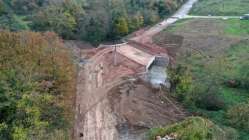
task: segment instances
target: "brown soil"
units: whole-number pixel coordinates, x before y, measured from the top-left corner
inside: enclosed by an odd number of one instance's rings
[[[175,122],[183,118],[186,114],[181,107],[180,107],[171,99],[163,101],[163,100],[160,94],[162,92],[155,91],[149,86],[140,82],[131,83],[129,82],[135,78],[134,76],[145,71],[144,66],[141,65],[117,53],[117,66],[113,65],[113,59],[114,55],[112,47],[106,48],[80,49],[80,57],[88,62],[84,66],[79,69],[78,76],[76,108],[74,135],[74,139],[79,140],[141,140],[143,136],[140,136],[144,130],[144,128],[150,128],[155,126],[159,126]],[[135,128],[132,130],[133,134],[122,133],[122,131],[130,130],[130,128]],[[127,124],[128,128],[119,127]],[[133,87],[130,90],[129,87]]]
[[[167,97],[167,93],[156,89],[151,88],[150,85],[138,80],[134,82],[127,82],[118,86],[114,88],[108,93],[108,97],[110,101],[113,112],[118,116],[118,123],[121,124],[127,123],[130,127],[145,128],[149,128],[159,126],[164,126],[173,123],[182,119],[186,116],[186,114],[182,107],[177,104],[173,99]]]

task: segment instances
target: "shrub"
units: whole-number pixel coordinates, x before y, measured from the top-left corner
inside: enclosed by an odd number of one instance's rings
[[[230,135],[231,130],[228,132],[227,132],[223,129],[219,127],[212,122],[206,119],[199,117],[190,117],[183,121],[172,125],[160,128],[154,128],[149,131],[147,135],[147,139],[150,140],[154,140],[156,136],[160,136],[163,137],[166,135],[174,134],[177,136],[177,140],[218,140],[227,139],[227,137],[231,138],[230,140],[236,139],[236,136],[231,136],[232,132]],[[233,135],[235,135],[234,132]]]
[[[177,94],[178,94],[178,98],[183,101],[182,96],[185,96],[181,94],[184,94],[192,89],[192,77],[187,67],[180,65],[178,65],[174,68],[169,68],[167,71],[167,72],[169,75],[171,85],[171,89],[169,89]]]
[[[225,105],[224,100],[216,94],[214,93],[206,93],[202,95],[201,96],[196,102],[197,107],[211,111],[217,111],[223,109],[224,109]]]
[[[235,127],[246,130],[248,133],[249,131],[249,100],[247,103],[243,103],[233,107],[232,108],[228,110],[227,115],[229,119],[230,124],[234,126]]]

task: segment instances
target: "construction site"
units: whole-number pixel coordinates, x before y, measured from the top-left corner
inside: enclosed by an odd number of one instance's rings
[[[170,86],[167,77],[166,69],[173,59],[166,47],[162,48],[154,43],[151,38],[169,25],[177,21],[176,15],[180,17],[188,12],[195,1],[188,1],[177,13],[174,17],[164,21],[148,30],[140,31],[125,42],[120,44],[106,45],[101,45],[97,48],[91,48],[79,45],[80,43],[69,44],[74,51],[79,64],[77,90],[75,123],[74,128],[74,139],[79,140],[143,140],[146,132],[149,128],[162,126],[174,123],[185,118],[188,114],[181,105],[167,95],[167,90]],[[182,39],[169,42],[170,47],[172,44],[181,46]]]
[[[75,137],[78,139],[83,139],[90,140],[94,139],[113,140],[121,139],[122,140],[136,140],[143,137],[145,131],[152,127],[173,123],[182,119],[187,115],[182,107],[177,104],[173,99],[168,98],[165,94],[163,87],[167,88],[167,82],[166,67],[169,63],[169,58],[167,55],[167,50],[160,48],[148,48],[144,45],[140,45],[131,43],[120,44],[122,45],[110,46],[102,46],[96,49],[81,49],[81,60],[77,90],[77,113],[76,117],[77,123],[75,129]],[[149,50],[146,53],[143,49]]]

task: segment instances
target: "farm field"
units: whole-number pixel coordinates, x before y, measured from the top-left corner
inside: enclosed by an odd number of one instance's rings
[[[249,0],[201,0],[197,3],[196,3],[192,10],[190,14],[195,15],[208,15],[225,16],[239,16],[245,14],[249,12]]]
[[[187,68],[192,78],[191,87],[195,89],[190,92],[182,95],[186,97],[182,101],[189,110],[191,112],[208,118],[221,127],[235,128],[238,134],[240,140],[245,140],[249,139],[248,131],[247,133],[246,130],[231,123],[228,113],[231,108],[240,104],[248,102],[249,94],[248,85],[243,85],[242,81],[247,82],[249,75],[248,68],[249,70],[249,39],[249,21],[235,20],[221,20],[199,19],[188,20],[184,20],[180,21],[154,37],[155,42],[161,45],[165,43],[166,36],[175,35],[182,36],[184,39],[182,47],[178,48],[176,55],[176,65]],[[206,99],[202,101],[207,103],[201,103],[194,98],[202,98],[203,94]],[[215,104],[216,108],[208,108]],[[235,82],[231,85],[228,85],[230,81]],[[209,100],[217,100],[216,103]],[[216,98],[210,97],[212,94]]]

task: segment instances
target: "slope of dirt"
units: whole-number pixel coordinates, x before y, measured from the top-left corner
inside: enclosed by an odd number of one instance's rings
[[[153,90],[150,86],[143,82],[139,80],[131,82],[127,82],[116,87],[111,90],[108,94],[109,101],[110,101],[113,112],[117,118],[119,137],[120,140],[134,140],[142,140],[144,132],[149,128],[163,126],[176,122],[183,119],[187,114],[182,107],[177,104],[174,100],[167,97],[165,92],[160,91],[155,89]]]
[[[82,52],[80,57],[86,59],[86,63],[79,69],[77,90],[76,109],[77,113],[75,117],[76,120],[75,125],[74,138],[77,140],[139,140],[143,139],[142,135],[146,127],[147,128],[168,124],[175,122],[186,116],[183,110],[176,106],[174,102],[170,100],[164,101],[163,102],[158,91],[153,91],[152,88],[145,84],[136,82],[134,84],[129,82],[134,80],[134,76],[144,71],[144,67],[137,63],[121,55],[117,54],[117,65],[113,66],[113,58],[114,56],[112,47],[108,48],[104,48],[97,50],[95,49],[96,53],[88,59]]]

